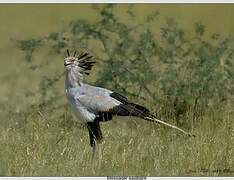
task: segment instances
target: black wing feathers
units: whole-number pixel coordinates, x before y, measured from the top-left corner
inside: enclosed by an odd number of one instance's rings
[[[128,102],[127,98],[118,93],[114,92],[110,94],[111,97],[121,102],[122,104],[113,108],[107,112],[103,112],[99,113],[99,116],[102,117],[102,121],[107,121],[112,119],[112,115],[127,116],[134,116],[138,117],[143,118],[150,116],[151,116],[150,111],[146,108],[140,105],[133,103]]]
[[[122,104],[113,108],[112,111],[115,114],[121,116],[134,116],[138,117],[143,118],[150,116],[150,111],[146,108],[137,104],[131,103],[125,103],[127,104]]]
[[[114,92],[110,94],[111,97],[121,102],[122,103],[127,103],[128,102],[127,98],[118,93]]]

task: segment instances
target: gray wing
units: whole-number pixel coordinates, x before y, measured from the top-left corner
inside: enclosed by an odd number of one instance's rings
[[[86,108],[98,113],[99,112],[104,112],[108,111],[116,106],[120,105],[122,103],[117,100],[109,96],[97,94],[98,95],[81,95],[77,97],[77,99],[82,105],[86,107]]]
[[[77,99],[82,105],[91,110],[95,112],[104,112],[109,110],[123,103],[114,98],[109,95],[114,92],[111,91],[103,88],[91,86],[86,84],[85,83],[81,89],[79,89],[79,93],[76,97],[76,101]]]

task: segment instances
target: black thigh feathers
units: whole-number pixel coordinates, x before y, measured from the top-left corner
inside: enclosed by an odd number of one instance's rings
[[[96,141],[99,142],[101,141],[103,137],[102,134],[99,122],[100,122],[100,117],[97,117],[93,122],[89,122],[88,121],[87,126],[89,132],[90,144],[93,148],[96,144]]]

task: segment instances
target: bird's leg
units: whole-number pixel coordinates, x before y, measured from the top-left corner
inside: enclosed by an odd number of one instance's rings
[[[102,133],[100,128],[99,119],[97,118],[92,122],[87,122],[87,127],[89,132],[90,144],[93,149],[93,156],[92,154],[93,158],[95,155],[96,147],[97,143],[100,143],[102,139]]]
[[[92,147],[92,159],[94,159],[96,152],[96,141],[94,141],[94,143]]]

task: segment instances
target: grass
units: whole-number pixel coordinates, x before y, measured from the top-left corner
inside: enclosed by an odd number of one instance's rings
[[[189,138],[172,129],[165,128],[139,119],[126,118],[123,120],[117,119],[101,124],[105,139],[103,143],[98,146],[96,157],[92,159],[92,152],[88,142],[88,133],[85,127],[73,121],[69,110],[63,106],[52,111],[54,104],[49,107],[43,108],[33,107],[26,113],[10,113],[9,118],[1,122],[0,139],[0,176],[105,176],[109,175],[156,176],[234,176],[234,140],[234,125],[233,121],[234,113],[231,105],[218,109],[209,112],[201,119],[192,124],[190,130],[197,136],[194,138]]]

